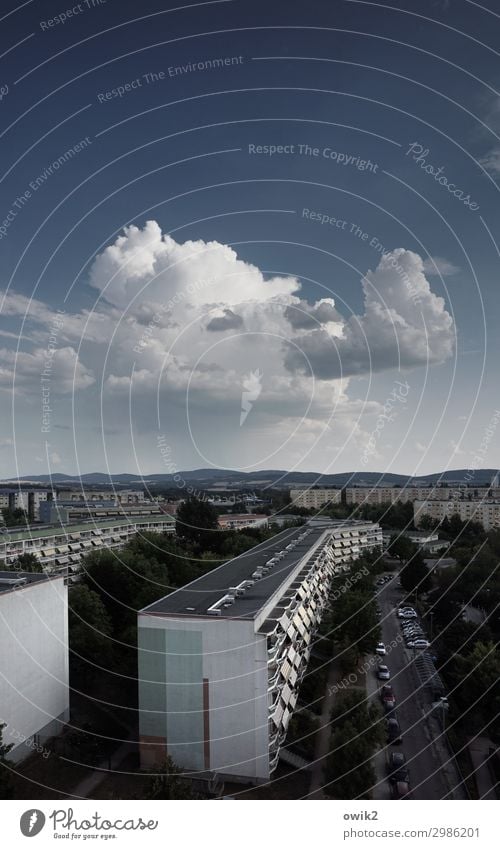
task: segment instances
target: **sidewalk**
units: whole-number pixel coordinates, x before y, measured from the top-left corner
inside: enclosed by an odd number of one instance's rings
[[[317,738],[313,762],[311,766],[311,779],[308,799],[324,799],[322,789],[324,784],[323,769],[329,752],[331,731],[330,716],[333,706],[336,692],[335,685],[339,679],[336,663],[332,659],[329,664],[325,693],[320,720],[320,729],[317,733]]]
[[[324,799],[323,790],[325,779],[323,773],[330,750],[330,740],[332,732],[332,726],[330,720],[331,713],[339,690],[339,683],[342,683],[342,693],[354,689],[362,693],[361,700],[366,699],[366,674],[362,669],[364,662],[366,658],[361,657],[355,672],[355,681],[349,682],[348,677],[340,674],[339,666],[334,658],[330,661],[320,722],[320,731],[318,732],[314,758],[311,764],[311,781],[308,799]]]

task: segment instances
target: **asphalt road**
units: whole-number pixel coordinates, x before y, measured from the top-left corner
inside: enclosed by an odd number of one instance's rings
[[[445,798],[454,784],[453,768],[444,768],[447,758],[442,747],[433,744],[435,725],[424,718],[430,709],[429,697],[422,687],[412,660],[413,653],[409,651],[401,639],[382,661],[386,663],[391,673],[390,682],[396,695],[396,713],[402,732],[402,744],[397,746],[387,746],[377,753],[374,764],[377,776],[377,785],[372,793],[376,799],[390,799],[390,785],[386,778],[386,761],[392,751],[404,751],[410,773],[410,798],[434,800]],[[379,590],[378,603],[381,610],[382,639],[387,647],[403,636],[395,610],[400,602],[402,594],[395,578]],[[367,694],[380,702],[378,692],[382,683],[375,676],[376,667],[367,676]]]

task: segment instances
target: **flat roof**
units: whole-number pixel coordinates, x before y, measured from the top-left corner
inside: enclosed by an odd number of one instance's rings
[[[54,536],[55,535],[67,535],[85,530],[102,529],[114,526],[118,524],[132,524],[137,522],[147,520],[153,523],[166,523],[173,524],[175,521],[172,516],[165,514],[159,514],[143,515],[139,514],[131,516],[124,514],[105,520],[89,520],[88,522],[76,524],[55,524],[50,527],[38,528],[32,525],[29,530],[17,532],[7,532],[0,534],[0,543],[5,542],[14,542],[18,540],[35,539]]]
[[[16,570],[0,570],[0,594],[14,590],[21,585],[25,586],[30,584],[37,583],[47,580],[53,577],[63,577],[61,576],[49,576],[44,573],[34,573]]]
[[[240,555],[226,562],[188,584],[144,608],[139,612],[148,615],[202,617],[209,616],[207,609],[217,602],[232,588],[247,580],[251,580],[253,572],[282,550],[301,534],[307,531],[307,536],[301,540],[266,574],[252,585],[227,608],[221,607],[220,619],[254,619],[263,606],[289,577],[302,559],[327,531],[350,529],[363,526],[374,526],[370,521],[333,521],[309,524],[284,530]]]
[[[251,519],[256,520],[266,519],[268,518],[267,514],[248,513],[238,514],[234,514],[230,513],[228,514],[224,514],[219,516],[219,521],[223,521],[238,520],[242,519],[245,520]]]

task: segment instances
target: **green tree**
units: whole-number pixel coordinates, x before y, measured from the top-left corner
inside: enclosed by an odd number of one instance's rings
[[[349,645],[360,655],[374,650],[381,637],[381,631],[372,595],[362,591],[357,586],[336,597],[332,602],[331,613],[332,637],[334,641]]]
[[[347,722],[351,723],[359,733],[363,735],[373,749],[383,742],[384,733],[382,723],[382,714],[378,703],[366,701],[364,690],[353,688],[340,693],[336,697],[331,714],[331,723],[334,728]]]
[[[118,552],[107,550],[93,552],[84,558],[84,570],[83,581],[99,595],[109,615],[116,634],[131,626],[135,627],[137,611],[161,597],[169,594],[172,589],[167,568],[164,564],[160,564],[155,558],[148,558],[126,547]]]
[[[218,517],[217,512],[213,506],[207,502],[194,497],[190,497],[181,505],[177,513],[176,522],[176,533],[182,538],[201,544],[207,543],[210,539],[210,532],[218,531]]]
[[[8,745],[3,743],[3,729],[6,727],[4,723],[0,725],[0,799],[5,800],[14,798],[14,794],[10,768],[8,763],[7,756],[13,745]]]
[[[165,800],[194,799],[196,798],[191,789],[191,782],[182,777],[182,772],[176,765],[168,755],[165,761],[152,777],[147,791],[146,798],[151,799]]]
[[[338,799],[370,798],[372,789],[376,783],[376,777],[371,763],[372,749],[368,740],[358,730],[355,724],[348,720],[334,730],[331,739],[331,754],[327,760],[325,774],[327,785],[325,789],[329,796]]]
[[[432,531],[436,530],[439,526],[440,520],[433,518],[428,514],[423,514],[419,520],[419,529],[427,531]]]
[[[394,534],[391,538],[388,548],[388,553],[394,557],[398,558],[400,561],[405,562],[411,559],[415,554],[418,548],[411,541],[409,538],[402,533],[398,534]]]
[[[2,513],[6,527],[10,527],[25,526],[27,523],[27,514],[21,508],[17,508],[13,510],[7,508],[3,508]]]
[[[432,578],[422,556],[418,553],[413,556],[402,568],[400,572],[400,579],[401,585],[407,593],[412,594],[416,592],[420,594],[428,591],[432,585]]]
[[[102,666],[110,662],[112,654],[112,626],[110,618],[99,594],[82,583],[70,588],[69,593],[69,643],[72,654],[72,661],[79,667],[84,669],[86,674],[92,674],[92,669],[84,661],[91,661]]]
[[[36,556],[32,553],[28,552],[20,555],[17,557],[13,567],[17,570],[33,573],[42,573],[43,569],[41,564]]]
[[[456,685],[454,696],[461,719],[467,731],[471,736],[475,733],[489,734],[497,743],[500,739],[500,651],[494,643],[488,643],[476,642],[472,650],[466,654],[456,656],[452,675]]]
[[[197,560],[193,561],[193,546],[189,543],[180,545],[178,540],[169,535],[150,532],[142,532],[131,539],[125,550],[136,554],[149,561],[157,563],[168,571],[169,582],[172,588],[177,588],[183,586],[196,578],[203,571],[198,568]]]

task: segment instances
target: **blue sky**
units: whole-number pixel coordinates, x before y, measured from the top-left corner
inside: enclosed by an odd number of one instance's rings
[[[417,474],[470,465],[498,406],[498,180],[500,173],[500,114],[498,56],[500,18],[492,3],[440,2],[270,4],[243,0],[198,4],[106,1],[74,4],[35,1],[2,6],[1,36],[0,387],[0,458],[3,475],[101,470],[150,473],[163,470],[157,437],[165,437],[175,467],[290,468],[321,471],[382,470]],[[486,468],[500,465],[495,429],[487,437]],[[250,409],[240,425],[243,398]]]

